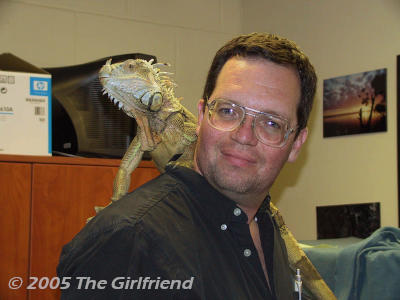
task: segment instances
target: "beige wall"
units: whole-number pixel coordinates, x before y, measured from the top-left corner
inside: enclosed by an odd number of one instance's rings
[[[179,86],[176,91],[177,96],[184,97],[184,104],[193,112],[197,112],[197,102],[201,95],[207,69],[216,50],[226,41],[242,31],[242,0],[236,0],[56,0],[28,0],[14,1],[0,0],[0,53],[10,52],[40,67],[50,67],[70,65],[87,62],[111,55],[139,52],[156,55],[159,61],[168,62],[173,66],[167,70],[175,73],[174,77]]]
[[[272,191],[273,198],[281,209],[288,224],[298,239],[310,239],[316,236],[315,206],[322,205],[373,202],[381,202],[382,225],[397,226],[396,110],[395,56],[400,53],[400,2],[396,0],[335,0],[112,0],[34,0],[12,1],[0,0],[0,52],[11,52],[38,66],[49,67],[77,64],[116,54],[139,52],[154,54],[161,61],[170,62],[178,84],[177,95],[185,98],[183,103],[194,113],[211,58],[224,41],[241,32],[264,31],[275,32],[297,41],[312,59],[320,78],[316,104],[311,119],[309,140],[298,162],[286,166]],[[382,133],[322,139],[322,80],[338,76],[372,70],[386,67],[388,71],[388,132]]]
[[[337,0],[333,1],[323,0],[244,0],[243,15],[244,32],[265,31],[276,33],[294,40],[302,47],[312,60],[319,76],[317,99],[311,119],[309,140],[300,158],[296,163],[286,166],[271,193],[285,217],[287,223],[298,239],[310,239],[316,237],[316,206],[368,202],[381,202],[382,226],[398,226],[396,126],[396,56],[400,54],[400,0]],[[322,139],[322,84],[324,79],[387,67],[388,109],[388,132]]]

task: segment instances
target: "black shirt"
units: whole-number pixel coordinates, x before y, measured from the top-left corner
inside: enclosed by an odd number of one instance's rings
[[[164,174],[144,185],[103,210],[83,228],[73,240],[63,248],[57,272],[59,277],[72,277],[66,281],[72,285],[62,291],[62,299],[198,299],[223,300],[293,299],[293,281],[290,274],[285,247],[269,211],[269,197],[267,197],[256,214],[265,261],[271,286],[270,290],[264,275],[259,258],[251,237],[246,215],[235,203],[218,192],[200,175],[193,170],[181,167],[170,167]]]

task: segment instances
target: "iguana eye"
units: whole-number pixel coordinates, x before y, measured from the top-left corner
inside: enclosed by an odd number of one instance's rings
[[[150,111],[157,111],[161,108],[162,104],[162,96],[160,92],[153,93],[151,92],[147,92],[142,96],[140,100]]]

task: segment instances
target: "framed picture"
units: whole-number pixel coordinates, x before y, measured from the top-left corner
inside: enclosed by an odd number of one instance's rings
[[[398,214],[399,222],[398,226],[400,227],[400,55],[398,55],[397,58],[397,153],[398,159],[397,157],[398,177]]]
[[[350,204],[339,205],[319,206],[316,207],[317,223],[317,239],[326,239],[350,237],[366,238],[372,234],[375,231],[381,227],[381,222],[380,203],[376,202],[374,203]]]
[[[386,131],[387,127],[386,68],[339,77],[324,80],[323,85],[323,136],[328,137],[357,134]]]

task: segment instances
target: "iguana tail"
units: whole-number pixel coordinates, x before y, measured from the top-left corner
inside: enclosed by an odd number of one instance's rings
[[[324,281],[321,276],[306,255],[286,225],[280,212],[271,202],[270,207],[273,217],[278,226],[281,235],[286,245],[290,265],[293,270],[300,269],[305,287],[311,292],[316,299],[321,300],[335,300],[337,299],[333,293]]]

